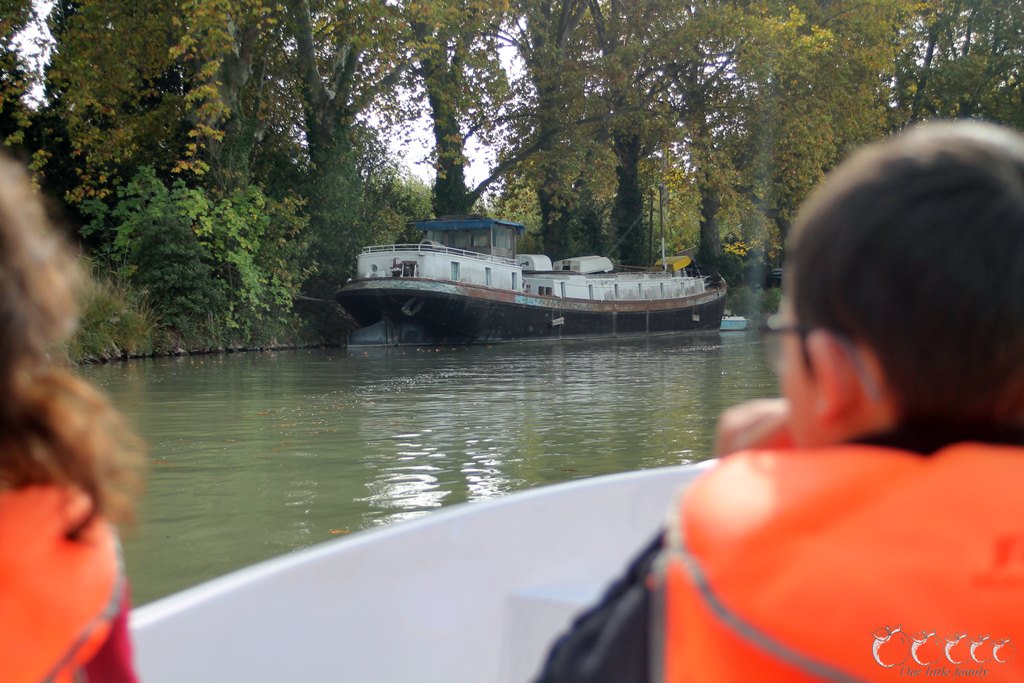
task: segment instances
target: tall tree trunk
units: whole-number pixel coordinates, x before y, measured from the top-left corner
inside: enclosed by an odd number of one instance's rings
[[[700,237],[699,255],[701,260],[708,261],[714,261],[721,253],[721,244],[717,219],[717,215],[721,202],[717,189],[711,186],[709,182],[703,182],[700,187],[701,200]]]
[[[452,101],[452,95],[461,88],[458,59],[451,64],[424,59],[423,72],[429,105],[432,113],[436,155],[435,168],[435,179],[432,195],[432,207],[436,216],[469,214],[472,208],[473,200],[465,180],[465,162],[462,133],[457,113]]]
[[[304,98],[304,111],[306,126],[306,139],[311,160],[316,167],[333,167],[332,161],[340,154],[349,151],[346,135],[354,117],[348,106],[354,76],[360,57],[359,51],[348,44],[338,47],[333,69],[325,78],[318,67],[311,11],[308,0],[289,0],[289,9],[293,24],[293,36],[296,42],[297,69],[300,76]]]
[[[540,156],[537,192],[541,211],[544,252],[554,260],[567,257],[570,244],[570,222],[567,210],[567,197],[571,191],[567,186],[570,182],[563,171],[564,163],[559,154],[559,146],[564,144],[566,125],[565,114],[573,97],[582,97],[582,92],[573,86],[573,92],[569,92],[565,75],[570,59],[570,44],[587,8],[588,0],[529,0],[518,3],[518,11],[527,17],[528,30],[520,42],[520,54],[527,66],[530,79],[537,93],[536,154]],[[575,81],[568,81],[576,87]]]
[[[644,231],[642,223],[643,215],[643,196],[639,181],[639,165],[642,153],[642,142],[639,134],[627,134],[614,137],[614,149],[618,159],[616,170],[617,184],[616,198],[612,211],[612,220],[619,243],[618,252],[620,261],[632,265],[646,265]]]
[[[549,169],[544,175],[544,181],[538,189],[538,201],[541,213],[543,242],[544,253],[554,261],[569,256],[570,238],[570,223],[568,214],[565,209],[561,184],[562,177],[555,169]]]
[[[912,101],[909,121],[913,123],[923,119],[922,105],[924,96],[926,90],[938,37],[938,24],[935,25],[929,34],[925,57],[921,66],[916,90]]]
[[[254,55],[261,27],[255,22],[243,28],[232,27],[233,50],[223,57],[218,86],[221,99],[227,109],[226,116],[222,126],[223,140],[207,142],[210,153],[210,175],[214,182],[223,192],[227,193],[250,184],[250,161],[254,148],[266,130],[266,123],[259,120],[252,110],[258,110],[259,104],[246,106],[243,93],[255,75],[258,80],[263,77],[254,70]],[[255,98],[258,103],[258,81]]]
[[[562,136],[558,133],[564,124],[559,120],[560,110],[560,84],[556,83],[554,87],[542,89],[539,94],[538,138],[540,142],[541,168],[540,180],[537,191],[541,214],[544,252],[554,260],[568,257],[570,245],[570,218],[568,214],[568,195],[571,189],[566,187],[569,182],[564,171],[563,157],[557,153],[557,146]]]

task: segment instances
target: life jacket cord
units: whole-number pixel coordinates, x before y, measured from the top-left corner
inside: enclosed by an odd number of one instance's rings
[[[864,683],[860,680],[829,665],[812,659],[786,646],[749,623],[726,606],[714,592],[697,560],[688,549],[684,539],[675,539],[679,544],[673,549],[667,550],[675,555],[677,560],[682,562],[690,576],[694,586],[706,605],[717,618],[737,635],[756,647],[781,660],[824,680],[840,683]]]

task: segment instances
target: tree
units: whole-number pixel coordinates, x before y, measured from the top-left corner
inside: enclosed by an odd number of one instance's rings
[[[728,205],[739,183],[735,156],[749,130],[744,102],[756,94],[757,82],[745,84],[738,74],[739,50],[751,31],[752,12],[746,5],[705,0],[687,5],[675,38],[676,56],[665,63],[665,77],[669,81],[668,102],[680,125],[677,134],[676,154],[683,156],[676,163],[683,167],[690,186],[697,196],[700,256],[704,262],[712,262],[721,254],[719,214],[723,204]]]
[[[509,141],[515,141],[505,147],[497,172],[530,159],[520,171],[530,177],[536,188],[541,215],[544,252],[554,258],[567,257],[570,244],[570,223],[567,213],[573,202],[572,183],[581,171],[587,143],[580,122],[586,119],[584,91],[585,75],[582,68],[582,44],[579,29],[588,7],[586,0],[520,0],[513,5],[514,18],[502,32],[503,39],[515,48],[524,68],[522,75],[512,83]]]
[[[105,197],[143,165],[170,170],[185,156],[188,143],[187,72],[169,55],[170,47],[181,41],[180,22],[174,22],[178,10],[174,0],[155,0],[143,6],[111,0],[84,0],[57,5],[51,18],[56,43],[48,76],[50,91],[60,94],[49,104],[64,123],[73,157],[70,161],[77,179],[66,198],[74,204],[91,197]]]
[[[294,97],[294,79],[287,78],[283,6],[261,0],[184,0],[175,22],[182,30],[179,42],[170,49],[170,55],[189,67],[192,74],[185,100],[190,112],[191,127],[185,157],[178,162],[174,171],[209,175],[204,182],[224,193],[235,191],[251,182],[251,167],[259,145],[271,127],[297,123],[292,108],[281,105]]]
[[[778,8],[771,19],[762,24],[769,30],[751,36],[740,56],[742,76],[758,84],[759,97],[749,102],[751,139],[756,155],[739,158],[743,168],[756,169],[756,175],[747,177],[749,198],[778,229],[780,239],[784,239],[798,208],[827,171],[855,149],[884,135],[896,57],[901,46],[901,27],[912,5],[905,0],[875,0],[871,3],[842,5],[811,0],[794,7]]]
[[[465,181],[465,141],[472,135],[489,133],[508,93],[505,75],[499,62],[495,33],[504,15],[505,5],[478,0],[444,0],[437,2],[408,3],[406,10],[410,26],[410,51],[416,61],[416,74],[425,94],[431,117],[435,148],[434,155],[435,177],[433,192],[433,211],[435,215],[466,214],[493,180],[493,176],[471,190]]]
[[[410,64],[399,58],[398,40],[402,24],[398,7],[368,0],[357,2],[340,2],[335,0],[287,0],[290,35],[295,40],[294,65],[301,84],[306,139],[312,164],[321,172],[331,169],[337,154],[351,148],[354,141],[348,136],[359,115],[365,113],[373,103],[383,101],[395,87]]]
[[[783,239],[798,206],[828,170],[852,149],[884,133],[895,57],[900,45],[900,28],[910,4],[901,0],[880,0],[870,3],[840,5],[812,0],[798,4],[767,2],[733,3],[707,1],[690,5],[689,55],[672,66],[672,106],[684,123],[686,163],[691,166],[701,198],[701,250],[706,259],[715,259],[721,251],[720,234],[723,230],[774,231],[777,237],[758,236],[752,241],[764,243]],[[739,214],[757,213],[759,220],[742,219],[727,226],[719,220],[726,207],[747,207]]]
[[[85,212],[93,219],[83,230],[110,233],[103,243],[110,247],[102,254],[118,273],[146,292],[161,322],[187,337],[206,343],[270,338],[287,326],[292,301],[306,275],[305,242],[300,238],[307,222],[294,202],[276,202],[251,185],[222,198],[211,198],[203,189],[189,188],[181,178],[167,186],[150,167],[144,167],[127,183],[116,190],[117,201],[111,210],[99,199],[86,200]]]
[[[0,143],[8,147],[24,144],[25,130],[30,126],[31,114],[24,101],[32,84],[31,71],[17,45],[17,38],[27,27],[35,16],[31,0],[3,0],[0,10]]]
[[[664,77],[664,63],[673,60],[678,49],[678,23],[682,18],[679,2],[639,2],[624,0],[591,0],[589,4],[595,42],[600,58],[595,60],[595,90],[602,101],[601,111],[607,113],[603,128],[617,160],[616,170],[617,188],[611,220],[618,239],[620,257],[623,262],[646,266],[649,253],[645,247],[644,212],[644,194],[640,174],[641,162],[660,147],[671,126],[666,105],[668,82]]]
[[[895,110],[892,124],[897,127],[929,118],[978,117],[1022,127],[1024,123],[1022,80],[1024,73],[1024,4],[1018,1],[986,0],[938,0],[921,4],[908,23],[909,40],[897,61]]]

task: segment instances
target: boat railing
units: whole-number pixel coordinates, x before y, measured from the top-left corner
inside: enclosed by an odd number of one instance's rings
[[[436,253],[515,266],[517,262],[513,259],[454,248],[436,244],[424,243],[408,243],[404,244],[398,244],[367,246],[362,249],[362,254],[388,253],[397,252]]]
[[[623,282],[628,281],[633,282],[658,281],[670,281],[674,282],[701,279],[695,277],[674,275],[669,272],[656,271],[642,272],[624,272],[620,271],[613,274],[609,273],[595,273],[586,275],[587,278],[593,280],[604,280]]]

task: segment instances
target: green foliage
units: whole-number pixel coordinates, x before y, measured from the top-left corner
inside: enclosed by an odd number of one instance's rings
[[[316,272],[309,278],[305,291],[312,296],[327,299],[333,298],[333,294],[351,274],[355,265],[354,260],[359,249],[372,241],[373,226],[362,219],[360,208],[362,203],[362,183],[355,160],[342,158],[333,161],[329,166],[321,163],[318,174],[309,178],[310,185],[307,189],[309,205],[313,207],[310,230],[312,256],[317,264]]]
[[[18,50],[15,39],[18,34],[26,29],[33,16],[33,6],[29,0],[5,0],[0,11],[0,144],[8,147],[21,146],[25,140],[25,131],[31,123],[31,114],[25,102],[26,96],[32,84],[32,76],[23,56]]]
[[[901,45],[911,3],[906,0],[879,0],[837,9],[826,3],[809,2],[702,3],[680,27],[681,50],[669,82],[668,101],[683,123],[676,162],[688,169],[701,200],[701,242],[707,254],[718,254],[721,236],[731,232],[741,235],[745,242],[776,255],[799,205],[827,171],[851,149],[885,133],[895,56]]]
[[[659,178],[665,185],[665,193],[659,202],[658,188],[651,188],[650,201],[653,207],[656,250],[660,252],[660,235],[663,224],[666,244],[666,252],[672,254],[697,246],[699,242],[701,196],[694,174],[684,167],[673,165],[662,169],[664,153],[660,157],[650,160],[650,168],[645,171],[646,176]]]
[[[208,252],[199,241],[193,227],[199,218],[211,209],[203,191],[187,189],[180,180],[170,189],[158,179],[151,167],[144,167],[128,184],[117,189],[117,202],[107,216],[99,217],[83,231],[107,230],[112,237],[108,245],[113,262],[121,264],[117,273],[147,294],[159,322],[191,337],[208,338],[217,336],[215,316],[227,306],[226,286],[215,279]],[[97,210],[99,205],[90,205],[86,213]]]
[[[304,245],[299,238],[305,226],[306,220],[296,213],[301,204],[297,201],[277,202],[267,199],[258,188],[250,186],[206,207],[195,219],[192,229],[227,297],[227,312],[223,319],[228,329],[240,331],[246,338],[252,338],[257,330],[268,323],[282,322],[281,316],[290,310],[292,300],[306,274],[302,269]],[[185,188],[179,181],[174,188],[180,192]]]
[[[528,179],[536,193],[540,211],[543,248],[538,250],[556,259],[571,255],[569,211],[575,199],[574,182],[583,173],[590,173],[587,164],[590,151],[595,147],[593,126],[579,123],[588,118],[587,71],[584,59],[586,50],[584,21],[588,4],[585,0],[519,0],[511,7],[518,21],[510,22],[505,40],[515,47],[523,67],[510,84],[509,114],[505,117],[510,123],[501,142],[503,163],[518,163],[517,174]]]
[[[617,255],[624,264],[647,265],[652,245],[648,244],[646,188],[658,183],[644,183],[640,173],[642,162],[666,141],[674,124],[663,94],[665,80],[664,65],[677,60],[678,19],[682,17],[679,4],[670,0],[649,0],[642,3],[593,2],[589,10],[592,40],[600,54],[593,67],[600,86],[595,90],[600,101],[598,110],[612,113],[601,124],[602,133],[609,138],[616,161],[616,190],[610,217],[615,235]]]
[[[744,316],[755,321],[760,321],[777,312],[781,301],[781,289],[776,287],[767,289],[755,288],[745,286],[731,287],[727,295],[726,309],[733,314]]]
[[[607,211],[595,195],[591,185],[582,179],[577,185],[577,200],[569,216],[570,236],[573,254],[607,255],[609,244],[607,233]],[[646,227],[645,223],[637,228],[642,237]]]
[[[760,313],[766,317],[778,312],[781,302],[783,293],[781,287],[771,287],[771,288],[760,290],[761,294],[760,301]]]
[[[292,300],[308,271],[303,269],[305,245],[300,238],[307,220],[299,214],[300,201],[274,201],[252,186],[214,202],[202,190],[189,188],[180,179],[169,186],[159,179],[152,168],[144,167],[129,183],[117,189],[117,201],[111,209],[96,201],[83,207],[92,220],[83,230],[84,234],[102,233],[105,254],[119,275],[146,293],[157,320],[193,342],[202,340],[216,347],[225,343],[249,343],[288,326]]]
[[[48,89],[61,95],[51,102],[65,127],[73,158],[61,161],[72,166],[76,182],[65,198],[72,203],[107,196],[133,176],[141,165],[150,165],[163,171],[172,168],[183,155],[188,142],[186,121],[188,116],[183,90],[189,73],[179,68],[168,49],[181,37],[181,26],[174,21],[178,9],[176,0],[156,0],[146,3],[146,11],[139,11],[133,4],[112,0],[96,0],[78,3],[64,3],[61,13],[51,16],[51,24],[58,39],[48,74]]]
[[[49,22],[56,42],[45,78],[46,101],[38,112],[25,104],[33,76],[12,42],[37,11],[29,0],[7,0],[0,15],[0,137],[33,165],[40,186],[64,199],[70,222],[81,219],[84,245],[125,287],[143,288],[157,327],[213,347],[293,331],[291,302],[300,288],[325,312],[363,245],[419,238],[407,225],[434,212],[463,212],[470,204],[529,227],[519,249],[553,256],[606,252],[636,223],[618,250],[632,262],[645,262],[658,242],[662,213],[650,198],[665,184],[664,230],[669,253],[701,244],[704,260],[735,284],[742,280],[736,259],[718,256],[723,246],[752,260],[780,263],[785,235],[798,207],[827,171],[855,147],[917,120],[933,117],[982,117],[1023,127],[1024,4],[997,0],[872,0],[862,3],[780,0],[621,3],[604,0],[449,0],[383,3],[373,0],[156,0],[141,6],[119,0],[57,0]],[[436,178],[432,188],[403,174],[387,150],[387,135],[429,110]],[[472,135],[497,148],[496,193],[480,203],[484,187],[465,186],[466,141]],[[329,338],[340,324],[304,309],[303,316],[318,319],[316,337]],[[498,57],[501,45],[515,51],[516,65]]]
[[[718,273],[730,287],[742,285],[744,277],[744,269],[743,260],[735,254],[726,252],[716,256],[704,253],[698,253],[698,263],[703,270],[711,270]]]
[[[1024,126],[1024,112],[1020,106],[1022,94],[1021,67],[1024,62],[1024,7],[1020,3],[1001,0],[934,0],[918,4],[906,25],[908,38],[897,61],[895,97],[896,105],[891,112],[893,126],[900,126],[928,118],[977,117],[1008,123],[1019,128]]]

